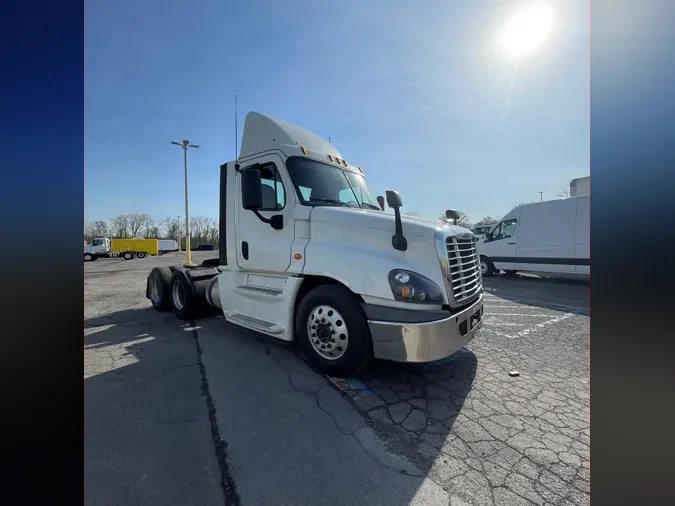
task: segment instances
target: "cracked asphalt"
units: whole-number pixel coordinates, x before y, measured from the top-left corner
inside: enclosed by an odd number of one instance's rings
[[[283,504],[502,505],[587,504],[589,500],[589,340],[588,285],[503,276],[486,279],[486,325],[469,346],[446,360],[422,365],[375,362],[357,378],[327,378],[313,371],[294,348],[237,328],[215,316],[187,323],[153,310],[144,295],[145,279],[152,266],[178,264],[181,258],[168,256],[128,261],[112,259],[85,264],[85,494],[87,504],[205,504]],[[197,260],[214,256],[213,252],[195,253]]]

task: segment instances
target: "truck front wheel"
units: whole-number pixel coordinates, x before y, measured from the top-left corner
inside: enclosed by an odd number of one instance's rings
[[[86,254],[85,252],[84,257],[84,262],[89,262],[95,260],[95,256],[94,258],[91,254]]]
[[[295,318],[295,334],[297,342],[312,364],[317,369],[328,375],[342,377],[354,375],[364,368],[373,358],[372,342],[366,318],[356,297],[347,289],[338,285],[322,285],[311,290],[303,298],[298,307]]]
[[[123,258],[126,260],[131,260],[133,258],[133,254],[130,252],[126,252],[125,254],[124,252]]]
[[[492,262],[488,258],[484,256],[480,256],[480,263],[479,265],[482,277],[486,277],[493,276],[497,272]]]

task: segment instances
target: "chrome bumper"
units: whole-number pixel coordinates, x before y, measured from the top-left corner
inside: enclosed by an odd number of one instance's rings
[[[428,362],[438,360],[453,354],[471,341],[483,323],[483,294],[473,304],[462,311],[448,318],[420,323],[407,323],[372,320],[368,321],[372,337],[374,354],[376,358],[401,362]]]

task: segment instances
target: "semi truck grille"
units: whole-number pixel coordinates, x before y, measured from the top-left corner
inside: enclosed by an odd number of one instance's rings
[[[469,299],[476,295],[482,288],[479,266],[479,261],[476,246],[475,238],[465,239],[454,237],[447,237],[446,242],[447,254],[449,271],[448,274],[452,294],[456,303],[460,303]]]

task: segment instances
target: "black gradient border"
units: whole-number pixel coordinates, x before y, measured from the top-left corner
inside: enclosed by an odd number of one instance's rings
[[[2,150],[0,200],[2,221],[0,247],[3,268],[2,273],[2,378],[0,382],[4,464],[2,481],[6,503],[49,504],[57,501],[75,505],[83,501],[84,447],[83,412],[83,269],[80,256],[82,244],[84,189],[84,52],[84,4],[80,2],[4,2],[0,17],[1,65],[0,117]]]

